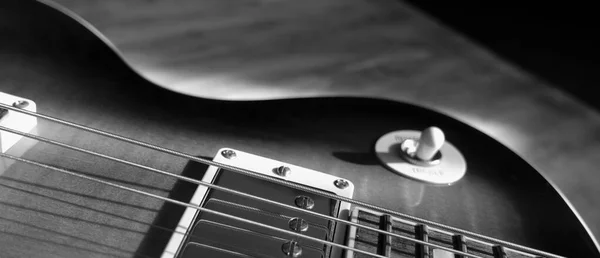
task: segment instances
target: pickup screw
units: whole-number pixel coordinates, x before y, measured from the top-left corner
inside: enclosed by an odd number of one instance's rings
[[[22,109],[27,107],[29,106],[29,102],[24,100],[19,100],[15,102],[11,105],[14,107]]]
[[[221,153],[221,155],[228,159],[231,159],[236,157],[236,153],[232,150],[226,149],[228,150],[223,150]]]
[[[288,224],[291,230],[298,232],[303,232],[307,231],[309,226],[307,221],[303,219],[299,218],[293,218],[289,220]]]
[[[281,166],[274,169],[273,172],[278,175],[281,176],[285,177],[288,176],[291,171],[291,169],[289,167],[285,166]]]
[[[292,241],[287,242],[282,245],[282,250],[284,254],[288,257],[299,257],[302,253],[302,248],[299,244],[298,242],[292,240]]]
[[[334,185],[338,188],[340,189],[344,189],[348,187],[349,186],[349,182],[343,179],[338,179],[334,181]]]
[[[309,210],[313,208],[315,203],[313,199],[307,196],[306,196],[301,195],[296,197],[295,202],[296,206],[300,207],[301,208],[307,209]]]

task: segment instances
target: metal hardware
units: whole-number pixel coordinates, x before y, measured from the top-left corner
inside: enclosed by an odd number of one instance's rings
[[[337,200],[342,201],[343,210],[347,210],[350,204],[354,204],[414,221],[424,223],[448,230],[489,241],[495,244],[501,244],[511,248],[515,248],[521,252],[526,252],[551,257],[562,257],[556,255],[486,236],[412,216],[364,202],[352,199],[353,184],[346,190],[337,190],[328,187],[329,183],[320,182],[323,189],[330,189],[334,193],[322,192],[306,187],[302,177],[292,183],[286,181],[269,178],[267,174],[252,171],[225,163],[217,156],[214,161],[196,157],[185,153],[142,142],[129,138],[84,126],[27,110],[23,110],[1,103],[0,107],[32,116],[52,121],[88,132],[94,133],[140,146],[196,161],[210,166],[205,177],[211,171],[213,175],[221,168],[230,170],[237,173],[248,175],[271,182],[280,184],[291,188],[305,191]],[[122,189],[178,204],[192,210],[205,211],[223,216],[240,220],[253,225],[259,224],[264,227],[272,230],[323,243],[351,251],[384,258],[384,257],[363,251],[352,247],[307,236],[293,232],[288,232],[272,226],[263,224],[226,214],[206,209],[198,205],[182,202],[113,183],[90,177],[49,165],[0,153],[0,156],[14,160],[50,169]],[[463,256],[474,257],[473,255],[430,243],[394,234],[395,238],[410,239],[414,242],[450,251]],[[340,219],[335,219],[346,224],[351,224],[357,227],[364,228],[354,222],[346,222]],[[318,175],[322,178],[333,177],[326,174]],[[372,229],[383,234],[393,234],[388,232]],[[317,172],[306,169],[305,172],[314,173]],[[253,157],[260,158],[254,155],[246,154]]]
[[[314,200],[311,198],[307,196],[302,195],[296,197],[295,202],[296,206],[309,210],[311,210],[314,206]]]
[[[340,178],[331,175],[290,164],[280,160],[275,160],[251,154],[240,150],[224,147],[216,152],[213,161],[218,162],[219,166],[209,166],[203,177],[190,202],[192,204],[201,207],[209,200],[205,198],[211,190],[222,191],[241,196],[293,211],[298,215],[291,215],[301,217],[306,214],[342,223],[347,222],[350,206],[349,202],[342,202],[339,209],[339,213],[324,215],[311,210],[315,205],[316,201],[312,195],[294,191],[288,197],[288,203],[283,203],[260,197],[251,197],[253,193],[248,193],[231,190],[217,185],[211,185],[219,175],[227,174],[218,172],[224,170],[228,171],[233,168],[245,168],[278,181],[287,182],[306,186],[335,194],[335,195],[351,198],[355,186],[349,181],[349,186],[345,189],[340,189],[331,183]],[[185,247],[187,233],[193,229],[193,223],[198,213],[197,209],[187,208],[180,220],[176,232],[172,235],[167,248],[164,249],[161,258],[174,258],[178,250]],[[335,243],[343,243],[347,227],[335,227],[334,239]],[[282,166],[288,167],[294,172],[285,177],[279,177],[274,169]],[[331,257],[341,257],[345,249],[341,248],[332,248]],[[223,153],[229,150],[235,151],[236,157],[229,159]],[[297,232],[292,230],[284,224],[283,231],[298,234],[306,234],[303,232]],[[279,239],[275,247],[276,248],[292,238],[285,240]],[[312,249],[303,251],[303,256],[310,254]],[[286,217],[284,221],[289,223],[290,217]],[[298,237],[293,239],[297,241],[304,238]],[[286,257],[282,253],[280,256]],[[277,252],[280,250],[272,250]]]
[[[6,105],[0,108],[0,125],[21,132],[31,132],[37,126],[37,117],[25,114],[19,111],[36,112],[36,104],[34,101],[2,92],[0,92],[0,104]],[[21,135],[6,132],[5,130],[0,130],[0,152],[5,153],[12,148],[14,153],[20,153],[31,147],[29,144],[24,145],[22,144],[17,144],[22,139]],[[14,113],[12,109],[17,109]]]
[[[401,156],[407,161],[415,165],[427,167],[439,165],[441,163],[442,155],[441,151],[438,151],[431,160],[423,160],[419,159],[416,155],[416,151],[418,142],[412,139],[407,139],[401,143]]]
[[[25,100],[19,100],[15,102],[11,105],[14,107],[23,109],[24,108],[25,108],[29,106],[29,102]]]
[[[402,130],[388,133],[379,138],[375,145],[375,151],[376,155],[382,164],[392,171],[404,176],[428,183],[449,185],[458,181],[466,174],[467,165],[465,159],[458,149],[448,141],[445,141],[443,145],[430,161],[424,161],[411,154],[416,151],[417,142],[421,135],[421,131],[411,130]]]
[[[378,251],[379,249],[381,255],[388,257],[391,257],[392,251],[392,240],[393,240],[392,236],[388,235],[379,235],[378,238]],[[387,214],[386,215],[380,216],[379,223],[379,228],[388,232],[392,232],[393,230],[393,220],[391,215]]]
[[[346,245],[333,241],[316,237],[304,235],[298,232],[287,231],[276,226],[273,226],[249,219],[236,216],[196,205],[186,202],[155,194],[109,181],[105,181],[104,179],[95,177],[50,165],[14,156],[8,154],[0,153],[0,158],[6,158],[17,161],[58,172],[75,177],[98,183],[115,188],[157,199],[177,205],[189,208],[205,213],[233,220],[254,226],[264,228],[271,231],[292,236],[296,238],[300,238],[343,249],[380,258],[386,258],[386,257],[352,247],[347,247]],[[293,257],[297,257],[302,252],[300,247],[296,247],[297,242],[291,241],[289,247],[281,250],[289,250]]]
[[[228,159],[231,159],[236,157],[236,153],[232,150],[226,149],[221,152],[221,155]]]
[[[289,167],[285,166],[281,166],[274,169],[273,170],[274,173],[280,176],[286,177],[287,176],[291,173],[291,169]]]
[[[343,179],[338,179],[334,181],[334,185],[338,188],[340,189],[344,189],[349,186],[349,185],[348,181],[347,181]]]
[[[303,232],[307,231],[309,226],[307,221],[303,219],[299,218],[294,218],[290,219],[288,224],[290,228],[291,229],[297,232]]]
[[[284,243],[282,246],[282,250],[285,255],[289,257],[299,257],[302,253],[302,247],[295,241],[291,241]]]

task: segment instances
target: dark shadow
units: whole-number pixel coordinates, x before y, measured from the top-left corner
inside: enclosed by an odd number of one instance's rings
[[[596,48],[599,42],[595,34],[597,30],[595,8],[583,2],[572,3],[556,2],[547,2],[540,4],[536,2],[508,1],[478,3],[471,1],[461,1],[443,2],[430,0],[420,1],[408,0],[409,3],[448,26],[487,48],[496,54],[512,63],[559,88],[572,94],[600,111],[600,102],[596,101],[596,94],[593,94],[597,84],[598,56]]]
[[[113,177],[101,175],[97,173],[84,172],[79,170],[77,170],[70,168],[66,168],[55,166],[81,175],[95,178],[100,180],[109,182],[114,183],[128,187],[134,187],[140,189],[155,191],[167,192],[170,190],[146,184],[137,183],[137,182],[128,181],[120,179]],[[147,171],[147,173],[152,173],[154,172]],[[60,173],[59,171],[55,173]],[[55,189],[58,190],[60,189]],[[92,198],[94,197],[89,197]]]
[[[154,257],[159,257],[164,249],[185,210],[185,207],[171,203],[165,203],[159,212],[152,225],[139,247],[136,253],[148,255]],[[169,194],[168,198],[188,203],[192,196],[198,185],[192,183],[179,180],[175,185]],[[183,170],[181,175],[190,178],[201,180],[207,170],[208,166],[200,163],[189,161]],[[200,158],[212,161],[212,157],[207,157],[197,156]]]
[[[343,161],[359,165],[378,165],[379,163],[378,159],[377,159],[373,153],[369,152],[333,152],[332,155],[337,158]]]

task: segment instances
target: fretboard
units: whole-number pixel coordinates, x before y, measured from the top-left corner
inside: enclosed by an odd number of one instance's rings
[[[495,244],[478,239],[420,224],[361,208],[355,210],[352,219],[359,224],[386,231],[413,239],[419,240],[456,250],[484,258],[510,258],[541,257]],[[427,246],[405,239],[389,236],[385,236],[376,232],[361,228],[351,228],[349,236],[349,241],[350,245],[358,249],[388,257],[398,258],[402,257],[435,258],[442,257],[462,258],[465,256],[453,254],[448,251]],[[360,258],[371,257],[367,255],[356,253],[350,257]]]

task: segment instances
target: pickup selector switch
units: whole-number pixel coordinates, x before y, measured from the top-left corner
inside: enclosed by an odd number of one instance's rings
[[[422,131],[416,148],[415,155],[418,159],[427,161],[432,159],[439,151],[443,145],[445,140],[445,136],[442,130],[436,127],[430,127]]]
[[[445,136],[442,130],[436,127],[430,127],[422,131],[418,139],[405,139],[401,144],[401,156],[409,162],[421,166],[432,166],[440,164],[442,156],[440,150],[444,144],[445,140]]]
[[[461,179],[466,174],[466,162],[462,154],[451,143],[447,141],[444,132],[439,127],[428,127],[421,131],[411,130],[404,130],[391,132],[382,136],[377,142],[375,146],[375,151],[377,156],[384,166],[395,172],[408,177],[422,181],[437,184],[451,184]]]

